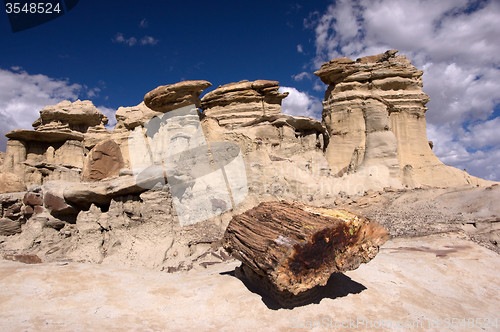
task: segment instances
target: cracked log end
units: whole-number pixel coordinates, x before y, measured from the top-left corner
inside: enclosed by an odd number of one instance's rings
[[[347,211],[313,207],[299,203],[283,201],[277,202],[265,202],[242,214],[233,217],[224,236],[224,248],[245,265],[275,287],[278,291],[289,292],[295,295],[317,286],[324,286],[332,273],[354,270],[362,263],[367,263],[378,253],[379,247],[389,239],[387,231],[378,223],[365,217]]]

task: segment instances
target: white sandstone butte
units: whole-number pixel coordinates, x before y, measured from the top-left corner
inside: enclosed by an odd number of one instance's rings
[[[427,139],[425,113],[429,96],[422,91],[422,70],[418,70],[404,55],[396,55],[398,50],[389,50],[384,53],[360,58],[355,61],[345,57],[335,59],[323,64],[319,70],[314,73],[328,86],[323,104],[323,121],[330,135],[330,143],[326,150],[326,157],[330,166],[349,176],[362,169],[366,174],[365,182],[368,188],[379,189],[380,186],[386,186],[414,188],[423,186],[440,187],[450,187],[468,184],[477,185],[486,185],[492,182],[471,176],[464,171],[443,164],[434,154]]]

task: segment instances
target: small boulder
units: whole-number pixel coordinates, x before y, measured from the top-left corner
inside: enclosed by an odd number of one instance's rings
[[[26,205],[36,206],[38,205],[39,206],[43,205],[43,199],[41,193],[27,192],[24,197],[23,199],[23,203]]]

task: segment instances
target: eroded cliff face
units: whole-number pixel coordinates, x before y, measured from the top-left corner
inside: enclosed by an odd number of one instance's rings
[[[398,50],[390,50],[379,55],[363,57],[354,61],[348,58],[338,58],[323,64],[315,74],[328,86],[323,104],[323,121],[330,134],[330,144],[327,149],[326,156],[330,165],[342,173],[352,174],[361,168],[374,170],[378,175],[377,183],[398,187],[416,188],[422,185],[440,187],[456,186],[466,184],[486,184],[486,181],[470,176],[465,172],[442,164],[432,151],[427,140],[425,114],[427,110],[425,106],[429,99],[428,95],[422,92],[422,71],[415,68],[404,55],[396,55]]]
[[[213,263],[209,257],[226,260],[217,244],[233,214],[242,213],[264,201],[284,199],[322,206],[357,200],[354,196],[366,194],[371,199],[395,188],[442,187],[491,184],[452,167],[445,166],[433,154],[426,137],[425,118],[427,95],[422,92],[422,72],[411,65],[410,61],[392,51],[354,61],[346,58],[335,59],[327,63],[316,73],[329,87],[325,96],[323,121],[281,113],[281,101],[287,95],[279,93],[279,82],[265,80],[231,83],[217,88],[200,99],[201,92],[212,84],[206,81],[188,81],[159,87],[146,94],[143,102],[136,106],[119,108],[115,114],[118,122],[113,131],[105,129],[107,118],[89,101],[63,102],[43,109],[32,130],[14,130],[6,135],[9,139],[6,154],[0,154],[0,252],[37,254],[43,261],[69,260],[117,264],[175,271]],[[368,204],[366,196],[358,201]]]

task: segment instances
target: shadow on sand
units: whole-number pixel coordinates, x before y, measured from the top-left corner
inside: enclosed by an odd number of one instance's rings
[[[311,304],[319,304],[323,299],[327,298],[332,300],[344,297],[350,294],[358,294],[367,288],[363,285],[353,280],[341,272],[332,274],[325,286],[317,286],[296,296],[288,292],[281,292],[274,289],[270,289],[270,286],[265,284],[264,285],[251,282],[246,276],[238,272],[238,266],[235,271],[220,272],[221,275],[230,275],[240,280],[248,290],[261,296],[263,302],[270,310],[290,309]]]

